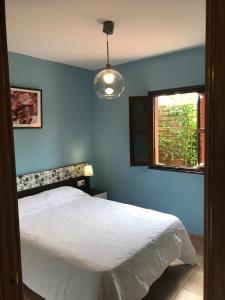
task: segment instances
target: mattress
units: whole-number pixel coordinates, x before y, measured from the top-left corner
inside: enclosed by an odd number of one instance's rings
[[[151,210],[99,198],[92,197],[77,189],[70,187],[61,187],[32,196],[21,198],[19,204],[23,282],[47,300],[140,300],[147,294],[150,286],[164,271],[174,259],[179,258],[185,263],[193,265],[196,261],[196,254],[188,235],[181,221],[175,216]]]

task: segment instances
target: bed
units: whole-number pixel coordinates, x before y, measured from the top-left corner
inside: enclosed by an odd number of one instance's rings
[[[177,257],[185,263],[193,265],[196,261],[196,254],[188,235],[182,223],[177,217],[151,210],[99,198],[94,198],[79,189],[69,186],[60,186],[34,195],[20,198],[19,203],[23,281],[33,290],[48,300],[141,300],[148,292],[149,288],[152,284]]]

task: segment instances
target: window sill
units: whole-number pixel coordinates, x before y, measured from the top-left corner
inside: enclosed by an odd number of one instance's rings
[[[165,171],[179,172],[184,173],[196,174],[200,175],[204,175],[204,168],[195,169],[183,168],[177,167],[173,167],[157,165],[151,165],[150,164],[149,169],[153,169]]]

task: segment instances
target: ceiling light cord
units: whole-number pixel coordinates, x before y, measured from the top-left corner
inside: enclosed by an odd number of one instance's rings
[[[111,66],[109,62],[109,47],[108,34],[107,35],[107,61],[106,68],[111,68]]]

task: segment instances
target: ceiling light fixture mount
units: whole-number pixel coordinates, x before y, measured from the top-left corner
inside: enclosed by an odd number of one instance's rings
[[[109,44],[108,35],[113,34],[114,28],[114,22],[110,21],[105,21],[103,24],[103,31],[107,36],[107,59],[106,68],[99,72],[96,76],[94,80],[94,88],[95,92],[99,98],[104,99],[113,99],[117,98],[121,96],[124,90],[124,80],[121,74],[117,71],[113,69],[112,69],[111,65],[109,61]]]
[[[103,24],[103,32],[107,34],[113,34],[114,28],[114,22],[112,21],[105,21]]]

